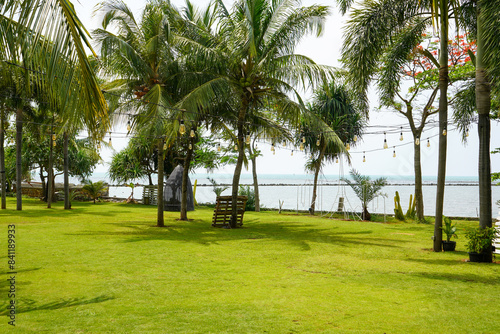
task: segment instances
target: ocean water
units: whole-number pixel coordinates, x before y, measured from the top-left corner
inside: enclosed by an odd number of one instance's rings
[[[296,210],[306,210],[311,206],[313,175],[307,174],[263,174],[258,176],[261,207],[278,208],[281,201],[283,209]],[[447,178],[445,192],[444,215],[455,217],[478,217],[479,203],[479,197],[477,177],[469,176],[452,176]],[[316,210],[326,214],[337,210],[339,198],[343,196],[346,211],[361,212],[361,203],[349,186],[339,180],[339,175],[322,175],[319,179],[318,197],[316,206]],[[400,193],[402,209],[406,212],[408,207],[410,194],[414,194],[413,176],[392,176],[387,178],[389,184],[381,190],[381,195],[369,204],[369,211],[373,213],[394,214],[394,198],[396,190]],[[230,185],[232,181],[232,174],[190,174],[192,184],[197,180],[196,199],[199,203],[215,203],[215,196],[212,186],[206,177],[214,178],[217,183]],[[423,180],[424,209],[425,215],[435,215],[436,177],[425,176]],[[131,188],[122,186],[110,186],[110,197],[127,198],[131,193]],[[499,209],[495,202],[500,199],[500,186],[492,186],[492,193],[494,218]],[[253,185],[251,174],[241,174],[240,185]],[[96,173],[90,179],[94,181],[101,180],[109,182],[105,174]],[[143,190],[142,186],[136,186],[134,192],[134,198],[141,199]],[[228,188],[222,195],[230,195],[232,189]],[[373,180],[379,176],[370,176]],[[70,182],[78,183],[76,179]]]

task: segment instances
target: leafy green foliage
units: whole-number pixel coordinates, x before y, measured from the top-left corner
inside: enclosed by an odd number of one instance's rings
[[[466,247],[469,252],[482,253],[486,252],[491,245],[493,240],[498,237],[498,233],[494,227],[488,227],[484,228],[479,227],[475,228],[470,228],[466,230],[465,235],[468,240]]]
[[[81,192],[87,195],[93,200],[94,204],[96,203],[96,199],[100,198],[103,194],[105,192],[108,190],[104,181],[99,181],[95,182],[95,183],[90,180],[89,179],[83,187],[82,186]]]
[[[247,196],[248,198],[247,203],[246,201],[245,211],[255,211],[255,194],[254,189],[247,185],[246,186],[242,185],[240,185],[238,195],[243,196]]]
[[[230,187],[226,186],[219,186],[219,184],[212,178],[208,178],[213,187],[213,191],[216,195],[216,197],[217,197],[221,196],[222,192],[228,189]]]
[[[447,241],[449,242],[453,236],[454,237],[457,238],[456,232],[457,228],[455,224],[453,224],[451,219],[449,217],[443,216],[443,220],[444,224],[441,228],[443,232],[444,233],[445,233],[447,237]]]

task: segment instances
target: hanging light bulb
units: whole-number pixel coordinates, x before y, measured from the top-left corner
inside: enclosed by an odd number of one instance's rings
[[[353,140],[355,142],[357,142],[358,137],[356,136],[358,135],[354,135]]]
[[[238,151],[238,146],[239,145],[235,144],[234,149],[236,151]]]
[[[388,147],[386,136],[386,132],[384,132],[384,143],[383,148],[385,149],[389,148]]]
[[[346,145],[346,150],[349,151],[350,149],[350,145],[348,142]]]
[[[363,162],[366,162],[365,153],[365,151],[363,151]]]
[[[466,129],[465,137],[468,137],[469,135],[469,131],[470,130]]]
[[[415,145],[418,145],[416,146],[420,145],[420,140],[418,135],[415,140]]]
[[[430,147],[430,141],[428,137],[427,143],[427,147]]]
[[[274,152],[275,151],[275,147],[273,142],[271,146],[271,151]]]
[[[219,142],[217,145],[217,151],[220,152],[221,152],[221,146]]]
[[[396,155],[395,146],[392,148],[394,148],[393,153],[393,157],[396,158]]]
[[[127,125],[127,131],[130,132],[131,130],[130,120],[129,122],[128,120]]]
[[[306,140],[305,136],[302,136],[302,143],[305,143],[306,141]]]
[[[336,163],[339,163],[339,159],[337,155],[336,159]]]
[[[192,151],[193,147],[191,143],[190,142],[188,147],[190,151],[191,149]]]
[[[181,135],[185,135],[184,134],[186,131],[184,123],[183,119],[182,121],[181,119],[179,128],[179,132]]]
[[[54,132],[52,135],[52,141],[55,141],[56,139],[56,135]]]
[[[285,146],[286,148],[286,140],[283,140],[282,144],[284,148]]]
[[[444,137],[445,136],[447,135],[447,131],[446,126],[445,126],[442,133]]]
[[[293,156],[294,151],[292,149],[291,153],[291,156]]]
[[[401,127],[400,139],[398,140],[403,141],[403,132],[402,131],[403,127]]]
[[[56,141],[53,141],[53,147],[56,147]]]
[[[250,135],[246,135],[246,144],[249,145],[250,143]]]
[[[166,141],[163,146],[163,147],[164,152],[167,148],[167,146]]]
[[[112,147],[112,141],[111,136],[111,132],[108,134],[110,134],[109,141],[109,146]]]
[[[192,128],[190,131],[190,137],[193,138],[195,137],[195,132]]]
[[[300,151],[304,151],[304,145],[302,142],[299,147]]]
[[[317,140],[316,144],[319,148],[320,145],[320,136],[319,134]]]

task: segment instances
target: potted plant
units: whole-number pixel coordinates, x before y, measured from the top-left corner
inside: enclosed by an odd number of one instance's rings
[[[455,251],[456,246],[456,242],[455,241],[451,241],[452,236],[453,237],[457,238],[456,231],[456,225],[452,223],[452,220],[448,217],[443,216],[444,222],[444,226],[441,227],[442,231],[447,235],[446,242],[444,239],[442,242],[443,251]]]
[[[466,236],[468,239],[467,245],[466,245],[469,255],[470,262],[492,262],[492,242],[498,234],[498,233],[494,227],[483,228],[477,227],[466,231]]]

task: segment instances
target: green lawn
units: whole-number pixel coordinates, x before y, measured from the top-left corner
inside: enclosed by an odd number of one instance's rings
[[[47,209],[37,200],[25,199],[23,212],[14,211],[15,202],[9,198],[8,209],[0,212],[1,235],[0,240],[2,277],[7,277],[7,224],[16,224],[17,305],[16,332],[23,333],[373,333],[500,333],[500,264],[466,263],[464,228],[477,222],[459,222],[459,236],[456,253],[431,253],[433,226],[409,223],[388,224],[333,220],[303,215],[246,212],[244,228],[233,230],[211,228],[211,209],[201,207],[188,215],[193,221],[177,222],[178,213],[165,213],[166,228],[155,228],[156,207],[107,203],[74,203],[71,212],[62,210],[62,203],[55,204],[53,209]],[[8,281],[1,279],[0,332],[7,332]]]

